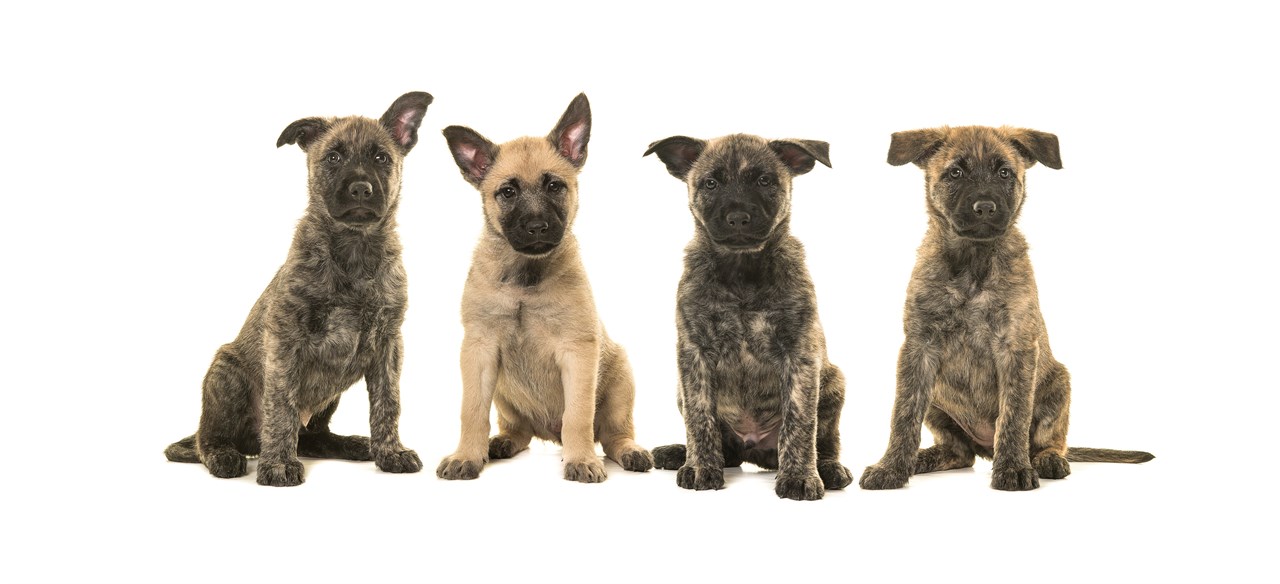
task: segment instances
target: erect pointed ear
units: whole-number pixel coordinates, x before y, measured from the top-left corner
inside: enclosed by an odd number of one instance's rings
[[[547,138],[558,153],[576,167],[582,167],[586,158],[591,125],[591,114],[588,100],[584,93],[580,93],[573,100]]]
[[[329,128],[329,122],[321,118],[311,117],[297,120],[291,123],[281,134],[277,141],[277,148],[287,144],[296,144],[305,151],[309,145]]]
[[[458,126],[449,126],[442,130],[455,161],[462,173],[464,178],[478,188],[496,159],[498,150],[496,146],[478,133],[468,127]]]
[[[402,153],[406,154],[411,150],[418,140],[417,132],[427,108],[434,98],[426,92],[411,92],[400,96],[380,118],[380,123],[390,134],[401,149]]]
[[[706,147],[706,141],[684,136],[673,136],[651,143],[643,156],[655,153],[666,166],[669,173],[673,176],[683,181],[691,168]]]
[[[1009,131],[1010,141],[1013,146],[1028,162],[1029,167],[1037,161],[1052,169],[1062,169],[1062,163],[1060,157],[1058,138],[1054,134],[1027,129],[1016,128]]]
[[[892,134],[891,143],[888,154],[888,163],[895,166],[900,166],[910,162],[922,167],[938,150],[945,138],[943,132],[937,129],[923,129],[911,131],[897,132]]]
[[[802,175],[812,170],[816,162],[820,162],[830,168],[831,164],[829,157],[829,144],[823,141],[805,140],[773,140],[768,145],[791,170],[794,175]]]

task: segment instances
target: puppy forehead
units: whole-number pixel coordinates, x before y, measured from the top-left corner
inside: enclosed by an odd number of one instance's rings
[[[548,141],[542,138],[524,137],[500,145],[497,158],[489,172],[483,186],[485,190],[490,190],[514,177],[525,184],[541,184],[544,174],[550,174],[572,183],[579,170],[558,154]]]
[[[1016,154],[1003,129],[983,126],[968,126],[948,129],[943,155],[935,158],[941,163],[936,169],[940,170],[962,159],[977,167],[987,166],[996,160],[1008,165],[1016,165],[1021,169],[1021,159]]]
[[[350,147],[359,148],[369,145],[376,145],[390,153],[398,153],[390,136],[379,122],[359,115],[335,119],[331,122],[329,130],[313,144],[313,149],[322,152],[333,148],[341,144]]]
[[[737,134],[714,139],[709,142],[703,154],[695,164],[693,174],[703,175],[719,171],[725,172],[732,176],[763,168],[776,172],[781,163],[764,138],[751,135]]]

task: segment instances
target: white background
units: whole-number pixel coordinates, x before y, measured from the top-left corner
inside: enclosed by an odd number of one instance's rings
[[[1270,580],[1276,514],[1272,419],[1276,402],[1276,109],[1275,17],[1238,4],[904,4],[900,9],[839,4],[653,2],[537,5],[470,2],[393,4],[307,3],[8,6],[3,9],[3,261],[4,314],[0,414],[5,450],[0,580],[9,582],[456,581],[564,582],[737,581],[1161,582]],[[1030,242],[1055,355],[1070,368],[1074,382],[1072,444],[1146,449],[1159,457],[1145,466],[1076,464],[1070,477],[1025,494],[990,490],[990,466],[914,478],[897,492],[833,491],[820,503],[777,500],[770,472],[730,471],[722,492],[687,492],[674,486],[674,472],[626,473],[611,462],[603,485],[562,481],[558,447],[548,444],[487,468],[476,482],[441,482],[431,471],[457,444],[461,289],[481,222],[479,196],[458,174],[438,129],[467,124],[495,141],[546,133],[580,90],[591,99],[594,124],[576,228],[599,308],[611,335],[628,349],[636,373],[638,440],[648,447],[684,440],[675,402],[674,295],[683,247],[692,232],[683,187],[642,151],[650,142],[676,133],[707,138],[734,132],[828,140],[834,165],[795,180],[793,232],[806,244],[832,357],[848,378],[842,459],[856,474],[878,458],[887,440],[904,291],[925,222],[920,172],[884,164],[890,132],[946,124],[1022,125],[1059,135],[1065,169],[1032,168],[1021,225]],[[306,460],[307,483],[293,490],[258,487],[252,477],[216,481],[199,465],[167,463],[161,449],[197,427],[200,381],[217,346],[233,339],[252,303],[282,261],[306,199],[304,155],[273,144],[288,122],[311,115],[380,115],[403,91],[433,93],[417,147],[407,159],[399,221],[410,285],[401,430],[428,468],[410,477],[379,473],[371,463]],[[367,434],[367,400],[362,383],[348,391],[333,425],[338,432]]]

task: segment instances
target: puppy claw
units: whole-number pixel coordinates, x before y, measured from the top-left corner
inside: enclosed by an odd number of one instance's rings
[[[304,483],[304,468],[300,461],[295,459],[282,462],[271,462],[259,460],[257,471],[257,483],[261,485],[280,487],[296,486]]]
[[[205,456],[205,464],[211,474],[216,477],[221,478],[234,478],[243,476],[248,474],[247,463],[247,458],[237,452],[220,452]]]
[[[1010,469],[997,469],[993,471],[992,488],[1005,491],[1023,491],[1036,489],[1040,486],[1035,469],[1028,467]]]
[[[436,471],[437,476],[442,479],[453,480],[469,480],[476,479],[479,475],[485,463],[481,460],[470,460],[459,457],[456,455],[452,455],[442,460]]]
[[[412,450],[404,450],[377,456],[375,460],[376,467],[385,472],[394,473],[414,473],[418,472],[422,469],[423,465],[418,455]]]
[[[820,500],[824,495],[823,481],[817,473],[806,475],[788,475],[779,473],[775,483],[775,491],[779,498],[784,498],[801,501]]]
[[[859,483],[860,488],[868,490],[882,490],[903,488],[908,483],[909,473],[904,470],[889,469],[879,464],[866,467]]]
[[[822,461],[818,463],[818,473],[826,490],[839,490],[844,488],[851,484],[853,480],[851,472],[843,465],[836,461]]]
[[[655,468],[667,470],[676,470],[680,468],[684,465],[686,458],[686,447],[682,444],[675,444],[657,447],[653,449],[652,454]]]
[[[718,490],[724,488],[724,474],[722,468],[695,467],[686,465],[679,468],[677,474],[677,484],[682,488],[701,491],[706,490]]]
[[[1033,465],[1039,478],[1050,479],[1063,479],[1071,473],[1068,461],[1058,453],[1045,453],[1034,460]]]
[[[603,482],[607,477],[603,464],[597,460],[582,462],[566,462],[564,466],[564,476],[565,480],[575,481],[585,483],[596,483]]]

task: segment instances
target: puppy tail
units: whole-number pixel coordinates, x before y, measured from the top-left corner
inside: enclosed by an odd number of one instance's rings
[[[164,452],[167,459],[174,462],[195,463],[201,462],[195,450],[195,436],[193,435],[182,439],[168,446]]]
[[[1129,463],[1133,464],[1146,462],[1155,458],[1153,454],[1142,451],[1137,451],[1076,447],[1070,447],[1065,458],[1070,462],[1095,462],[1118,463]]]

